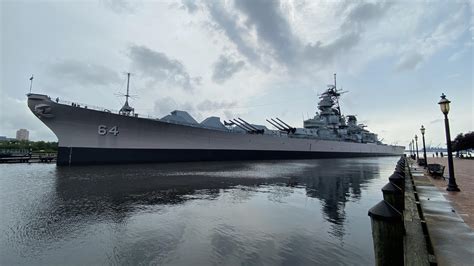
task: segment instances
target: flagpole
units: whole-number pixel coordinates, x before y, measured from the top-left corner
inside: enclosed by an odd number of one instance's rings
[[[32,89],[33,77],[33,73],[30,79],[30,88],[29,93],[31,93]]]

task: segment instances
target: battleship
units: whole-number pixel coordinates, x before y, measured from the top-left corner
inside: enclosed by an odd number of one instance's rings
[[[384,144],[378,138],[376,134],[367,130],[363,124],[358,124],[356,115],[343,115],[338,101],[343,91],[336,89],[336,75],[333,84],[329,85],[319,96],[318,109],[314,117],[303,121],[303,128],[293,127],[278,117],[265,119],[269,126],[250,123],[239,117],[226,121],[214,116],[209,117],[198,123],[187,111],[177,110],[160,119],[139,115],[129,103],[130,74],[128,74],[124,106],[118,111],[112,111],[107,109],[55,99],[45,94],[27,93],[28,106],[32,113],[46,125],[58,137],[58,146],[57,165],[79,165],[102,164],[200,161],[304,159],[323,158],[383,156],[400,156],[404,151],[404,147]]]

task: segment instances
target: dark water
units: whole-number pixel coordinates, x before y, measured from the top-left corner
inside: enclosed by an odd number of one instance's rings
[[[398,157],[379,158],[213,163],[191,163],[74,167],[57,167],[51,164],[32,164],[0,165],[0,264],[69,265],[111,264],[144,265],[154,264],[178,265],[365,265],[374,263],[370,224],[366,211],[383,197],[380,190],[393,170]]]

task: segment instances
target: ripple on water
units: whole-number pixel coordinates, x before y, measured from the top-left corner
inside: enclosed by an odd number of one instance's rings
[[[229,264],[270,265],[285,264],[294,265],[335,264],[339,265],[374,264],[369,220],[363,213],[381,199],[380,189],[398,158],[373,158],[368,159],[352,159],[252,162],[191,163],[76,167],[57,167],[53,165],[0,165],[0,201],[2,213],[0,217],[0,264],[64,264],[65,260],[79,264],[113,264],[220,265]]]

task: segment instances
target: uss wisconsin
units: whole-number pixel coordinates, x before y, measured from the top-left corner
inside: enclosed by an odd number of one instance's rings
[[[57,97],[54,101],[47,95],[32,93],[27,94],[29,108],[58,138],[58,146],[57,165],[68,165],[122,163],[241,160],[297,159],[346,157],[391,156],[404,154],[404,147],[387,145],[378,140],[377,135],[366,130],[364,125],[358,123],[355,115],[342,116],[339,101],[342,92],[336,88],[336,80],[319,96],[318,111],[313,118],[304,121],[304,128],[293,127],[278,118],[265,119],[274,129],[270,129],[263,125],[252,124],[240,118],[221,122],[219,117],[209,117],[199,123],[185,111],[176,110],[161,119],[156,119],[140,116],[129,104],[129,86],[130,74],[128,74],[126,100],[120,111],[114,112],[104,109],[61,101]]]

